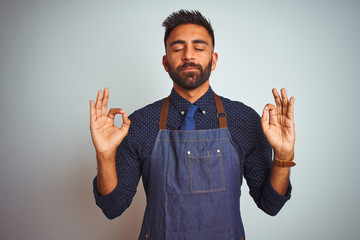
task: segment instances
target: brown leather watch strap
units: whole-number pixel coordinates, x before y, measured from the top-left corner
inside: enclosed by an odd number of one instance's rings
[[[296,163],[292,161],[276,160],[275,161],[274,159],[273,164],[279,167],[284,167],[282,168],[288,167],[292,167],[296,165]]]
[[[275,165],[281,167],[292,167],[296,165],[297,164],[293,161],[294,157],[294,152],[292,156],[289,160],[285,160],[274,158],[273,163]]]

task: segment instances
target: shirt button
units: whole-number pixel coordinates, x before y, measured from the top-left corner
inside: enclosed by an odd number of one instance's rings
[[[181,114],[184,115],[186,113],[183,111],[181,111]]]
[[[204,110],[201,112],[204,114],[206,114],[206,111]]]

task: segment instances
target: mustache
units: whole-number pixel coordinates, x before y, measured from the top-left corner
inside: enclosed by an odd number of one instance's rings
[[[202,71],[202,66],[200,64],[196,64],[192,62],[187,62],[177,68],[178,71],[180,71],[184,69],[189,67],[193,67],[197,68]]]

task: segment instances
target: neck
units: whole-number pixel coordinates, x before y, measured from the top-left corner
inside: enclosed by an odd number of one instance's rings
[[[176,92],[181,96],[187,100],[191,103],[193,103],[197,101],[200,98],[208,91],[209,87],[209,80],[203,84],[195,89],[189,90],[181,87],[175,83],[173,85]]]

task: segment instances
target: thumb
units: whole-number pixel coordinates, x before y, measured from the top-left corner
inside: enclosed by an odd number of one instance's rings
[[[127,133],[129,129],[131,122],[127,115],[125,111],[122,110],[122,115],[123,125],[122,123],[121,129],[125,131]]]

